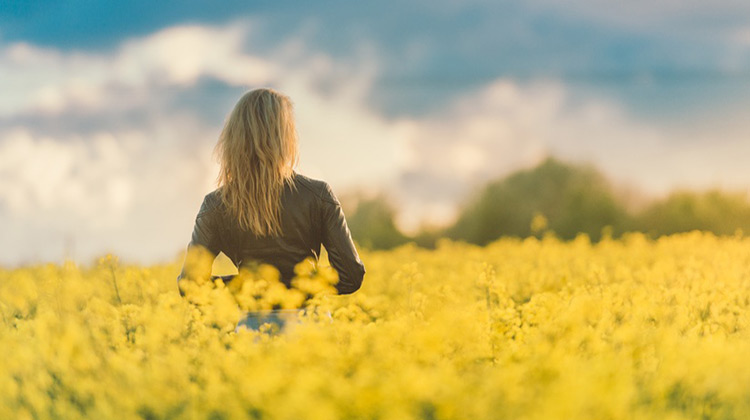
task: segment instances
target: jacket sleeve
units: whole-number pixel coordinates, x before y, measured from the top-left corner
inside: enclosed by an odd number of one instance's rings
[[[330,263],[337,272],[340,279],[336,285],[339,294],[349,294],[358,290],[362,283],[365,272],[365,268],[354,245],[341,205],[328,184],[326,183],[322,198],[322,243],[328,253]]]
[[[185,259],[182,270],[177,280],[180,293],[184,295],[183,291],[179,286],[179,281],[185,278],[201,281],[211,278],[211,269],[213,261],[220,251],[219,240],[218,222],[216,219],[216,212],[212,210],[207,197],[204,201],[196,217],[191,240],[188,246]]]
[[[216,213],[207,202],[209,200],[205,199],[196,217],[194,228],[189,246],[201,246],[215,256],[221,251],[219,242],[220,234],[219,229],[220,225]]]

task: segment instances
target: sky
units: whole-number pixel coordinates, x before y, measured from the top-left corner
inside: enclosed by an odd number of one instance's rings
[[[209,1],[7,1],[0,5],[0,264],[7,266],[69,258],[87,261],[110,251],[132,262],[149,263],[174,260],[187,243],[203,196],[214,189],[218,166],[212,152],[226,115],[245,90],[270,86],[290,96],[295,105],[301,152],[299,172],[329,182],[339,197],[382,192],[396,205],[398,224],[408,232],[423,226],[448,224],[486,182],[534,165],[549,156],[595,165],[617,186],[656,198],[676,189],[721,188],[747,192],[750,185],[750,125],[746,117],[750,102],[750,3],[744,1],[658,1],[570,0],[484,1],[413,0],[376,2],[326,1],[225,1],[220,7]]]

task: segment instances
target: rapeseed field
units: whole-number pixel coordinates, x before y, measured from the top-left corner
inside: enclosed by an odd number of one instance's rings
[[[323,263],[301,262],[293,291],[285,290],[270,267],[244,272],[233,282],[188,282],[182,298],[175,282],[183,260],[152,266],[129,265],[109,255],[93,265],[42,265],[0,270],[0,419],[120,419],[124,420],[189,419],[385,419],[750,419],[750,240],[740,235],[723,238],[696,232],[653,240],[637,233],[592,244],[584,235],[566,243],[548,235],[541,239],[503,239],[482,247],[442,240],[434,251],[408,245],[389,251],[361,253],[367,270],[362,290],[347,296],[330,295],[336,274]],[[244,311],[302,307],[297,320],[280,331],[267,324],[258,331],[234,328]]]

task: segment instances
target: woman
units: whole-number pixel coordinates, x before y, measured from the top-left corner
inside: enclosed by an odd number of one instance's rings
[[[327,250],[329,261],[338,274],[337,292],[341,294],[353,293],[361,286],[365,269],[354,246],[340,203],[327,183],[309,178],[295,172],[294,168],[298,160],[298,145],[292,104],[289,98],[271,89],[256,89],[245,94],[234,107],[221,133],[217,146],[221,166],[217,189],[206,196],[197,215],[185,265],[178,281],[184,277],[209,278],[211,264],[190,264],[191,255],[205,248],[212,260],[220,252],[226,254],[238,268],[259,263],[271,264],[279,270],[282,282],[289,287],[294,276],[294,265],[308,257],[319,258],[321,245]]]

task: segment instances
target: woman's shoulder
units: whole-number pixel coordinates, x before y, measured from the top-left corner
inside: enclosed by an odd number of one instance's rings
[[[217,189],[205,195],[203,202],[199,211],[199,215],[215,211],[220,208],[222,204],[222,200],[219,187]]]
[[[312,178],[295,172],[294,177],[295,188],[299,191],[301,190],[313,195],[319,199],[330,202],[335,201],[335,197],[333,194],[329,184],[325,181]]]

